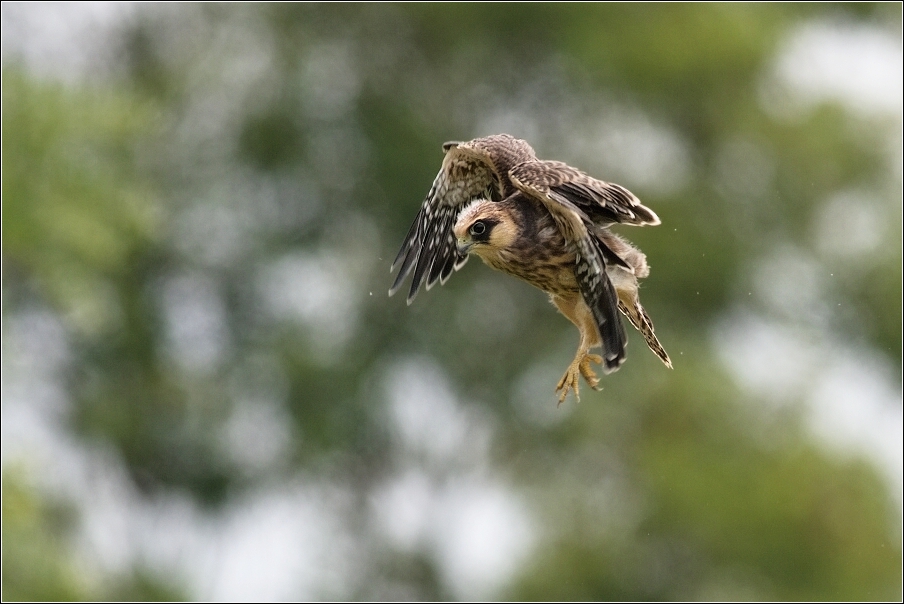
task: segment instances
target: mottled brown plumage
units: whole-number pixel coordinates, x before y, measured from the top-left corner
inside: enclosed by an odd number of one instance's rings
[[[650,274],[644,254],[608,229],[610,224],[657,225],[660,219],[625,188],[593,178],[564,163],[539,160],[528,143],[503,134],[461,143],[447,143],[442,167],[393,265],[402,264],[389,295],[398,289],[407,274],[414,271],[408,302],[412,301],[425,277],[428,289],[438,279],[442,283],[466,261],[468,253],[479,255],[487,265],[521,279],[548,293],[553,304],[578,327],[582,338],[575,357],[556,388],[562,402],[571,388],[579,397],[579,374],[595,389],[599,381],[589,363],[602,363],[605,372],[616,371],[625,359],[626,336],[617,311],[624,313],[663,362],[671,368],[670,360],[655,335],[652,323],[638,298],[638,280]],[[592,348],[602,345],[604,355],[589,354]]]

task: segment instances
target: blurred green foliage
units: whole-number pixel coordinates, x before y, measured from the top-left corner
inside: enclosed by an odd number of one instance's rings
[[[65,506],[42,500],[25,486],[15,471],[4,471],[2,512],[3,528],[3,600],[61,600],[65,601],[85,599],[89,590],[75,568],[67,558],[65,537],[72,524],[73,511]]]
[[[108,577],[88,565],[73,549],[70,537],[77,520],[77,512],[68,504],[56,499],[44,496],[30,486],[22,468],[4,469],[2,483],[3,492],[2,515],[3,572],[2,595],[4,601],[75,601],[98,600],[133,601],[170,601],[186,599],[183,593],[172,587],[169,580],[164,580],[142,569],[136,569],[131,575]]]
[[[154,228],[154,208],[141,190],[132,158],[136,138],[148,130],[147,111],[137,98],[127,98],[104,91],[82,91],[74,94],[59,83],[33,83],[21,69],[11,68],[3,71],[3,250],[5,260],[24,273],[33,276],[43,295],[74,319],[77,327],[88,330],[105,328],[110,310],[103,299],[107,279],[120,277],[128,268],[136,250],[146,244]]]
[[[831,338],[864,347],[894,365],[901,362],[901,191],[887,183],[887,120],[857,117],[828,102],[794,119],[779,120],[762,109],[758,94],[768,63],[792,27],[814,17],[896,27],[901,14],[881,5],[667,5],[599,4],[341,5],[177,6],[139,12],[119,33],[115,82],[82,87],[48,82],[11,63],[3,70],[3,318],[49,306],[65,326],[72,350],[64,381],[72,405],[67,427],[83,439],[111,444],[143,493],[185,492],[213,511],[258,485],[305,472],[353,489],[362,500],[403,465],[406,453],[389,426],[385,373],[399,358],[428,357],[439,363],[460,395],[493,419],[492,466],[521,489],[542,522],[539,544],[502,597],[548,600],[751,599],[816,600],[897,599],[901,592],[900,529],[887,488],[866,462],[832,458],[809,439],[797,406],[774,408],[739,389],[714,357],[712,325],[740,307],[784,321],[783,311],[750,297],[755,263],[772,248],[799,250],[832,276],[824,294],[843,308],[823,327]],[[660,189],[623,181],[663,218],[660,229],[622,231],[646,252],[654,269],[642,295],[676,368],[665,372],[632,333],[629,362],[569,415],[544,424],[525,420],[523,405],[553,405],[552,382],[525,402],[519,385],[532,367],[564,368],[577,335],[538,292],[473,263],[441,289],[422,294],[410,308],[386,295],[389,263],[440,163],[442,141],[488,134],[487,127],[509,123],[547,158],[594,161],[569,146],[585,120],[627,109],[675,134],[689,159],[685,181]],[[70,558],[69,527],[78,520],[5,471],[3,490],[3,599],[179,599],[181,593],[138,569],[133,578],[96,589],[84,581]],[[849,190],[867,191],[891,217],[876,252],[857,262],[821,255],[813,230],[827,197]],[[431,555],[400,551],[377,537],[358,507],[361,545],[377,559],[371,580],[349,580],[348,598],[375,599],[386,584],[403,584],[416,599],[451,599]],[[250,470],[223,445],[224,428],[241,402],[271,398],[286,414],[291,444],[270,466]],[[718,174],[728,147],[739,140],[768,157],[771,178],[762,191],[727,191]],[[293,304],[267,292],[295,274],[319,278],[301,289],[340,291],[321,309],[305,298]]]

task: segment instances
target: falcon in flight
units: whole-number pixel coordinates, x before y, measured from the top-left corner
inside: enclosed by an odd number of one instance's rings
[[[539,160],[529,143],[504,133],[464,142],[445,143],[443,164],[390,270],[401,267],[389,292],[394,295],[409,274],[413,274],[407,300],[409,305],[425,282],[428,290],[438,281],[443,285],[454,270],[461,268],[473,252],[491,267],[519,278],[547,293],[552,303],[580,330],[580,343],[574,359],[555,388],[561,405],[571,388],[579,401],[579,375],[593,388],[598,389],[599,380],[590,363],[601,364],[605,373],[616,371],[625,360],[626,335],[617,311],[621,311],[645,339],[651,350],[671,369],[671,361],[655,335],[653,325],[638,297],[638,280],[649,276],[645,254],[608,229],[614,222],[640,226],[661,224],[658,216],[622,186],[598,180],[562,162]],[[602,346],[602,356],[589,353],[596,346]]]

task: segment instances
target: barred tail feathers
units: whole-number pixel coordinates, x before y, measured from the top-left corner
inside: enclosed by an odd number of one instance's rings
[[[632,298],[620,291],[619,296],[618,309],[626,316],[637,331],[641,333],[650,349],[668,368],[672,369],[672,364],[668,355],[655,334],[653,324],[649,316],[638,300],[635,294]]]

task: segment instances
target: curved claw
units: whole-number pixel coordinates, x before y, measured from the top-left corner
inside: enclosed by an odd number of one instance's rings
[[[556,387],[556,392],[560,394],[557,406],[560,406],[564,401],[569,391],[573,389],[577,403],[580,402],[579,389],[579,379],[582,375],[592,389],[599,390],[599,379],[591,367],[591,362],[602,365],[603,359],[600,355],[585,353],[583,356],[575,358],[559,381]]]
[[[568,369],[558,383],[556,387],[556,392],[561,391],[557,405],[557,407],[563,403],[570,389],[574,390],[576,401],[580,402],[579,391],[579,374],[574,362]]]
[[[600,355],[590,354],[586,354],[580,363],[579,368],[581,373],[587,382],[593,389],[598,391],[602,389],[598,387],[599,379],[591,367],[590,363],[593,362],[602,365],[603,359]]]

